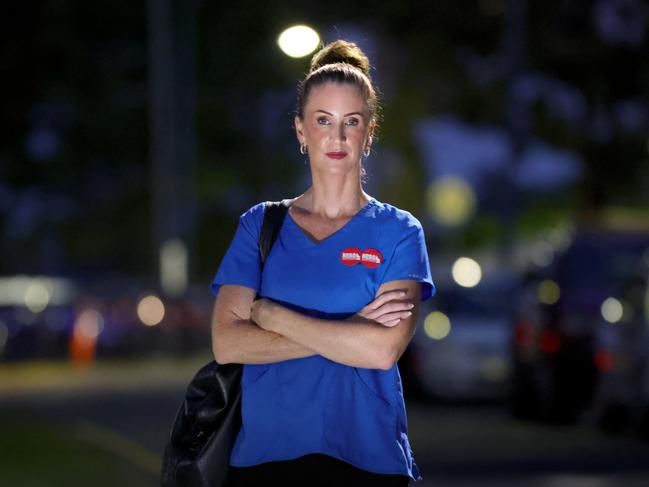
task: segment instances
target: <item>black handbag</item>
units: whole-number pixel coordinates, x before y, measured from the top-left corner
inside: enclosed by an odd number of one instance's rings
[[[231,450],[241,424],[241,377],[243,368],[242,364],[229,364],[221,365],[213,361],[200,368],[188,386],[184,400],[176,414],[165,450],[162,464],[161,487],[222,487],[226,484]],[[266,202],[263,224],[260,232],[259,245],[262,269],[266,259],[276,239],[288,209],[289,199],[278,202]]]

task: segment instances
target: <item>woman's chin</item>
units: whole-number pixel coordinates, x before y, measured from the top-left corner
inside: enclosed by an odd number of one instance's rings
[[[339,159],[341,160],[331,159],[323,162],[315,166],[314,170],[315,169],[324,173],[339,174],[343,175],[344,174],[353,173],[354,171],[358,172],[359,168],[357,164],[353,164],[349,159]]]

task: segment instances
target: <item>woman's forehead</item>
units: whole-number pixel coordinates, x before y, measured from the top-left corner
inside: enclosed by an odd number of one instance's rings
[[[310,93],[306,105],[308,110],[313,110],[326,109],[325,106],[332,108],[339,107],[342,109],[344,107],[350,108],[347,112],[354,111],[367,111],[366,102],[361,94],[360,90],[354,85],[349,83],[337,83],[329,82],[313,87]]]

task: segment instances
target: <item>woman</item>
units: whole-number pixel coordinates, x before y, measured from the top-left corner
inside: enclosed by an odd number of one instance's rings
[[[376,126],[377,98],[369,77],[369,62],[360,49],[350,42],[337,41],[321,49],[312,60],[310,72],[300,86],[295,127],[301,153],[308,155],[313,184],[306,192],[292,200],[283,226],[261,273],[258,246],[264,203],[256,204],[242,215],[237,231],[211,286],[217,296],[212,321],[214,356],[218,363],[243,363],[242,427],[233,446],[231,485],[266,485],[276,479],[280,485],[407,485],[410,479],[420,479],[406,435],[406,417],[400,378],[396,364],[415,331],[420,301],[434,293],[421,223],[408,213],[369,196],[362,188],[362,158],[369,154]],[[263,298],[254,300],[258,291]]]

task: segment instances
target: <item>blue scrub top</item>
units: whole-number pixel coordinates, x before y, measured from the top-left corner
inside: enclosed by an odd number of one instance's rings
[[[407,475],[416,480],[421,479],[407,437],[407,422],[400,376],[396,363],[390,370],[368,369],[340,364],[319,355],[261,365],[245,365],[242,378],[242,425],[231,455],[231,466],[249,466],[272,461],[294,459],[310,453],[327,454],[370,472]],[[262,276],[258,244],[265,203],[259,203],[242,214],[234,237],[220,265],[211,287],[215,295],[223,284],[245,286],[292,309],[311,316],[332,320],[342,320],[354,314],[374,299],[380,285],[395,280],[414,280],[422,283],[422,301],[432,296],[435,290],[431,275],[423,230],[419,221],[409,213],[373,199],[340,229],[319,243],[312,241],[288,214],[265,264]],[[342,322],[340,326],[353,326]]]

